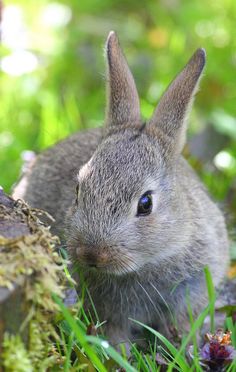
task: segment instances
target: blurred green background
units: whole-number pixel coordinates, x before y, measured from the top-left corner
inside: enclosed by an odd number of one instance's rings
[[[163,91],[177,73],[182,68],[196,48],[200,46],[207,50],[207,65],[190,119],[189,142],[185,152],[214,197],[222,203],[230,217],[229,222],[233,228],[236,219],[236,0],[159,0],[101,0],[63,0],[55,2],[47,0],[9,0],[2,2],[1,11],[1,68],[0,91],[0,183],[8,193],[16,181],[23,163],[23,158],[29,155],[28,150],[39,151],[75,131],[90,127],[102,125],[105,105],[105,67],[103,55],[103,46],[109,30],[116,30],[136,80],[141,100],[143,118],[150,116]]]

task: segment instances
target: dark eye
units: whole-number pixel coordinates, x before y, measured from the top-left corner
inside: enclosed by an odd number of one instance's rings
[[[152,196],[150,191],[147,192],[140,197],[142,198],[139,199],[137,211],[137,216],[144,216],[150,214],[152,210]]]

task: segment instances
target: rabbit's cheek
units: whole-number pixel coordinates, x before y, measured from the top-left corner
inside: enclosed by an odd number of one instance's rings
[[[137,222],[137,231],[142,232],[141,236],[142,238],[142,239],[153,235],[154,232],[156,234],[158,227],[158,218],[156,214],[152,213],[151,214],[145,217],[139,218],[139,220]]]

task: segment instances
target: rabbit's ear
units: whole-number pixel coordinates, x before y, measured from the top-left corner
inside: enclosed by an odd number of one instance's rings
[[[109,34],[106,45],[107,69],[107,97],[106,120],[106,127],[123,126],[137,126],[141,125],[141,121],[139,99],[134,80],[122,51],[120,47],[118,37],[112,30]]]
[[[198,84],[205,62],[206,55],[204,49],[198,49],[193,55],[185,67],[177,76],[170,85],[162,97],[150,121],[147,123],[146,130],[155,133],[155,131],[164,134],[164,139],[166,137],[168,150],[174,154],[180,154],[185,143],[186,129],[186,121],[195,93],[197,90]]]

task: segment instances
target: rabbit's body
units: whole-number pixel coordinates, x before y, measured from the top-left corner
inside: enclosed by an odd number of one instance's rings
[[[101,127],[83,132],[76,133],[40,154],[37,158],[30,174],[25,176],[24,183],[26,179],[27,188],[24,197],[32,207],[39,207],[45,210],[56,219],[56,223],[52,224],[52,232],[59,234],[62,240],[64,237],[65,218],[67,210],[71,205],[75,198],[75,192],[76,176],[79,170],[91,157],[97,147],[99,142],[101,142],[102,132]],[[18,193],[15,193],[16,197],[19,197]]]
[[[68,251],[84,276],[101,322],[106,320],[105,331],[112,343],[142,338],[137,332],[138,328],[129,318],[151,325],[167,335],[172,316],[176,318],[180,328],[185,329],[188,317],[186,297],[188,293],[193,311],[196,315],[206,303],[207,299],[203,270],[204,266],[209,265],[216,287],[226,272],[228,261],[228,244],[224,218],[215,204],[211,201],[202,185],[191,168],[180,154],[184,143],[185,129],[185,115],[191,103],[205,60],[204,51],[198,50],[185,68],[171,85],[163,97],[151,121],[143,125],[140,118],[137,94],[132,76],[121,52],[116,38],[113,32],[108,39],[107,52],[108,57],[109,99],[105,135],[100,128],[73,135],[40,155],[28,177],[28,186],[24,197],[32,206],[46,209],[56,220],[55,230],[61,235],[65,226]]]

